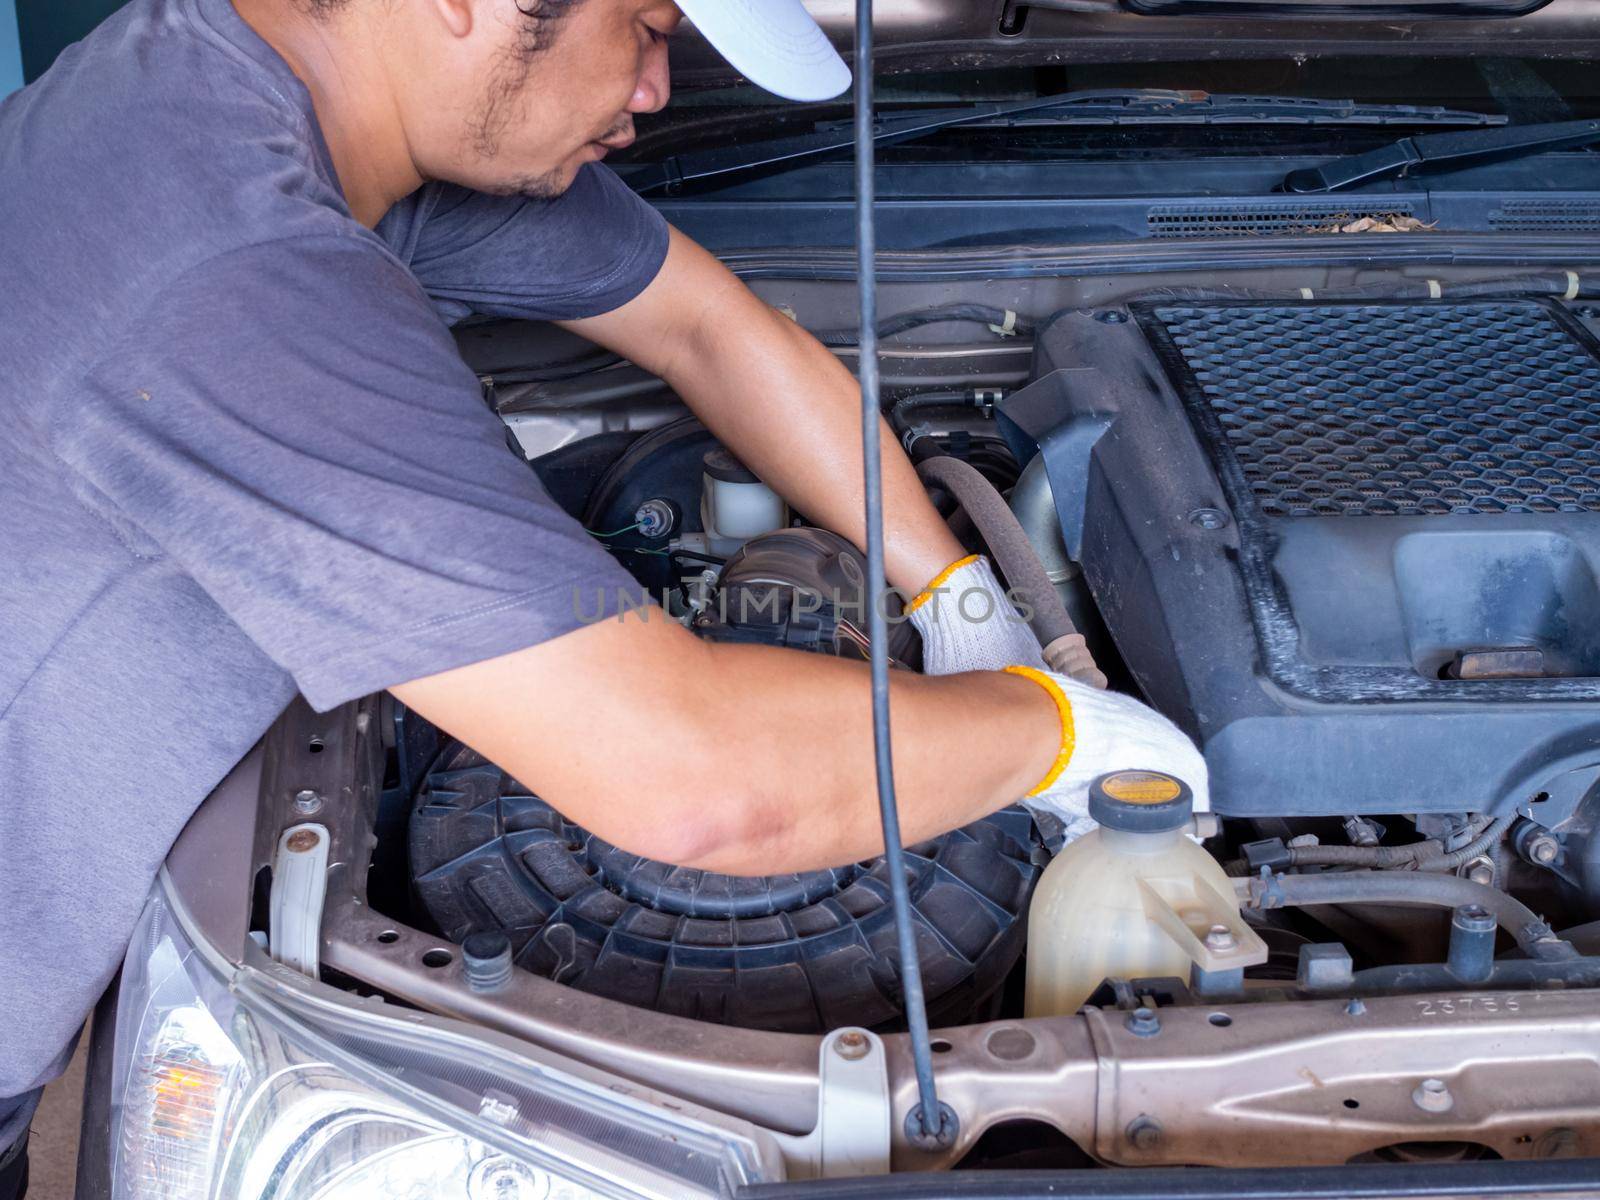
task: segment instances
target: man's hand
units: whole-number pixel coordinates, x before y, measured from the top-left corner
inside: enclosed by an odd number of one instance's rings
[[[859,387],[849,371],[809,333],[758,298],[713,256],[675,230],[666,261],[656,279],[638,298],[609,314],[564,324],[569,329],[630,359],[667,382],[725,446],[812,523],[834,531],[864,547],[864,502]],[[929,500],[909,461],[885,425],[882,449],[887,582],[911,596],[964,551]]]
[[[934,676],[981,670],[1002,670],[1010,666],[1027,666],[1043,671],[1046,667],[1037,638],[1002,588],[988,560],[980,556],[968,556],[950,565],[936,577],[905,608],[923,643],[923,672]]]
[[[1208,770],[1203,756],[1190,739],[1163,716],[1128,695],[1099,690],[1059,674],[1019,668],[1011,672],[1033,680],[1055,700],[1060,715],[1061,757],[1023,803],[1050,812],[1064,822],[1069,841],[1095,827],[1088,815],[1088,788],[1097,777],[1118,770],[1152,770],[1175,776],[1191,787],[1195,812],[1209,811]]]

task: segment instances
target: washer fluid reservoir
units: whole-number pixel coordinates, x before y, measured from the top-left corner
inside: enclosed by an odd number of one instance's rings
[[[1150,771],[1120,771],[1099,778],[1090,788],[1089,813],[1101,826],[1068,845],[1047,867],[1035,891],[1030,907],[1024,1008],[1028,1017],[1074,1014],[1106,978],[1189,978],[1193,967],[1204,973],[1196,979],[1214,988],[1243,967],[1265,961],[1268,948],[1244,922],[1230,881],[1219,863],[1189,836],[1193,826],[1192,795],[1187,785],[1170,776]]]

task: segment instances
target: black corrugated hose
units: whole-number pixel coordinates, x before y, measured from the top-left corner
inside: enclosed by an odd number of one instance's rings
[[[954,1111],[938,1102],[923,985],[910,901],[894,786],[889,715],[888,641],[883,526],[883,497],[876,277],[872,0],[857,0],[855,63],[856,202],[860,328],[859,374],[861,389],[867,564],[868,623],[876,778],[899,953],[901,985],[920,1102],[906,1117],[905,1132],[912,1144],[927,1150],[952,1146],[959,1126]]]

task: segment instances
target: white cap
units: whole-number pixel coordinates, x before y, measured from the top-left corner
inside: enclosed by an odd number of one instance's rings
[[[677,0],[679,8],[705,39],[744,76],[757,85],[786,99],[814,102],[839,96],[851,85],[851,72],[800,0]]]

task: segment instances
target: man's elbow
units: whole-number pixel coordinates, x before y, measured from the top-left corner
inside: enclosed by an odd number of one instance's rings
[[[661,815],[647,831],[641,831],[641,847],[633,852],[679,866],[732,875],[765,875],[791,868],[782,861],[784,847],[794,844],[795,820],[781,805],[766,802],[766,798],[717,789],[708,794],[697,791],[675,803],[660,805]]]

